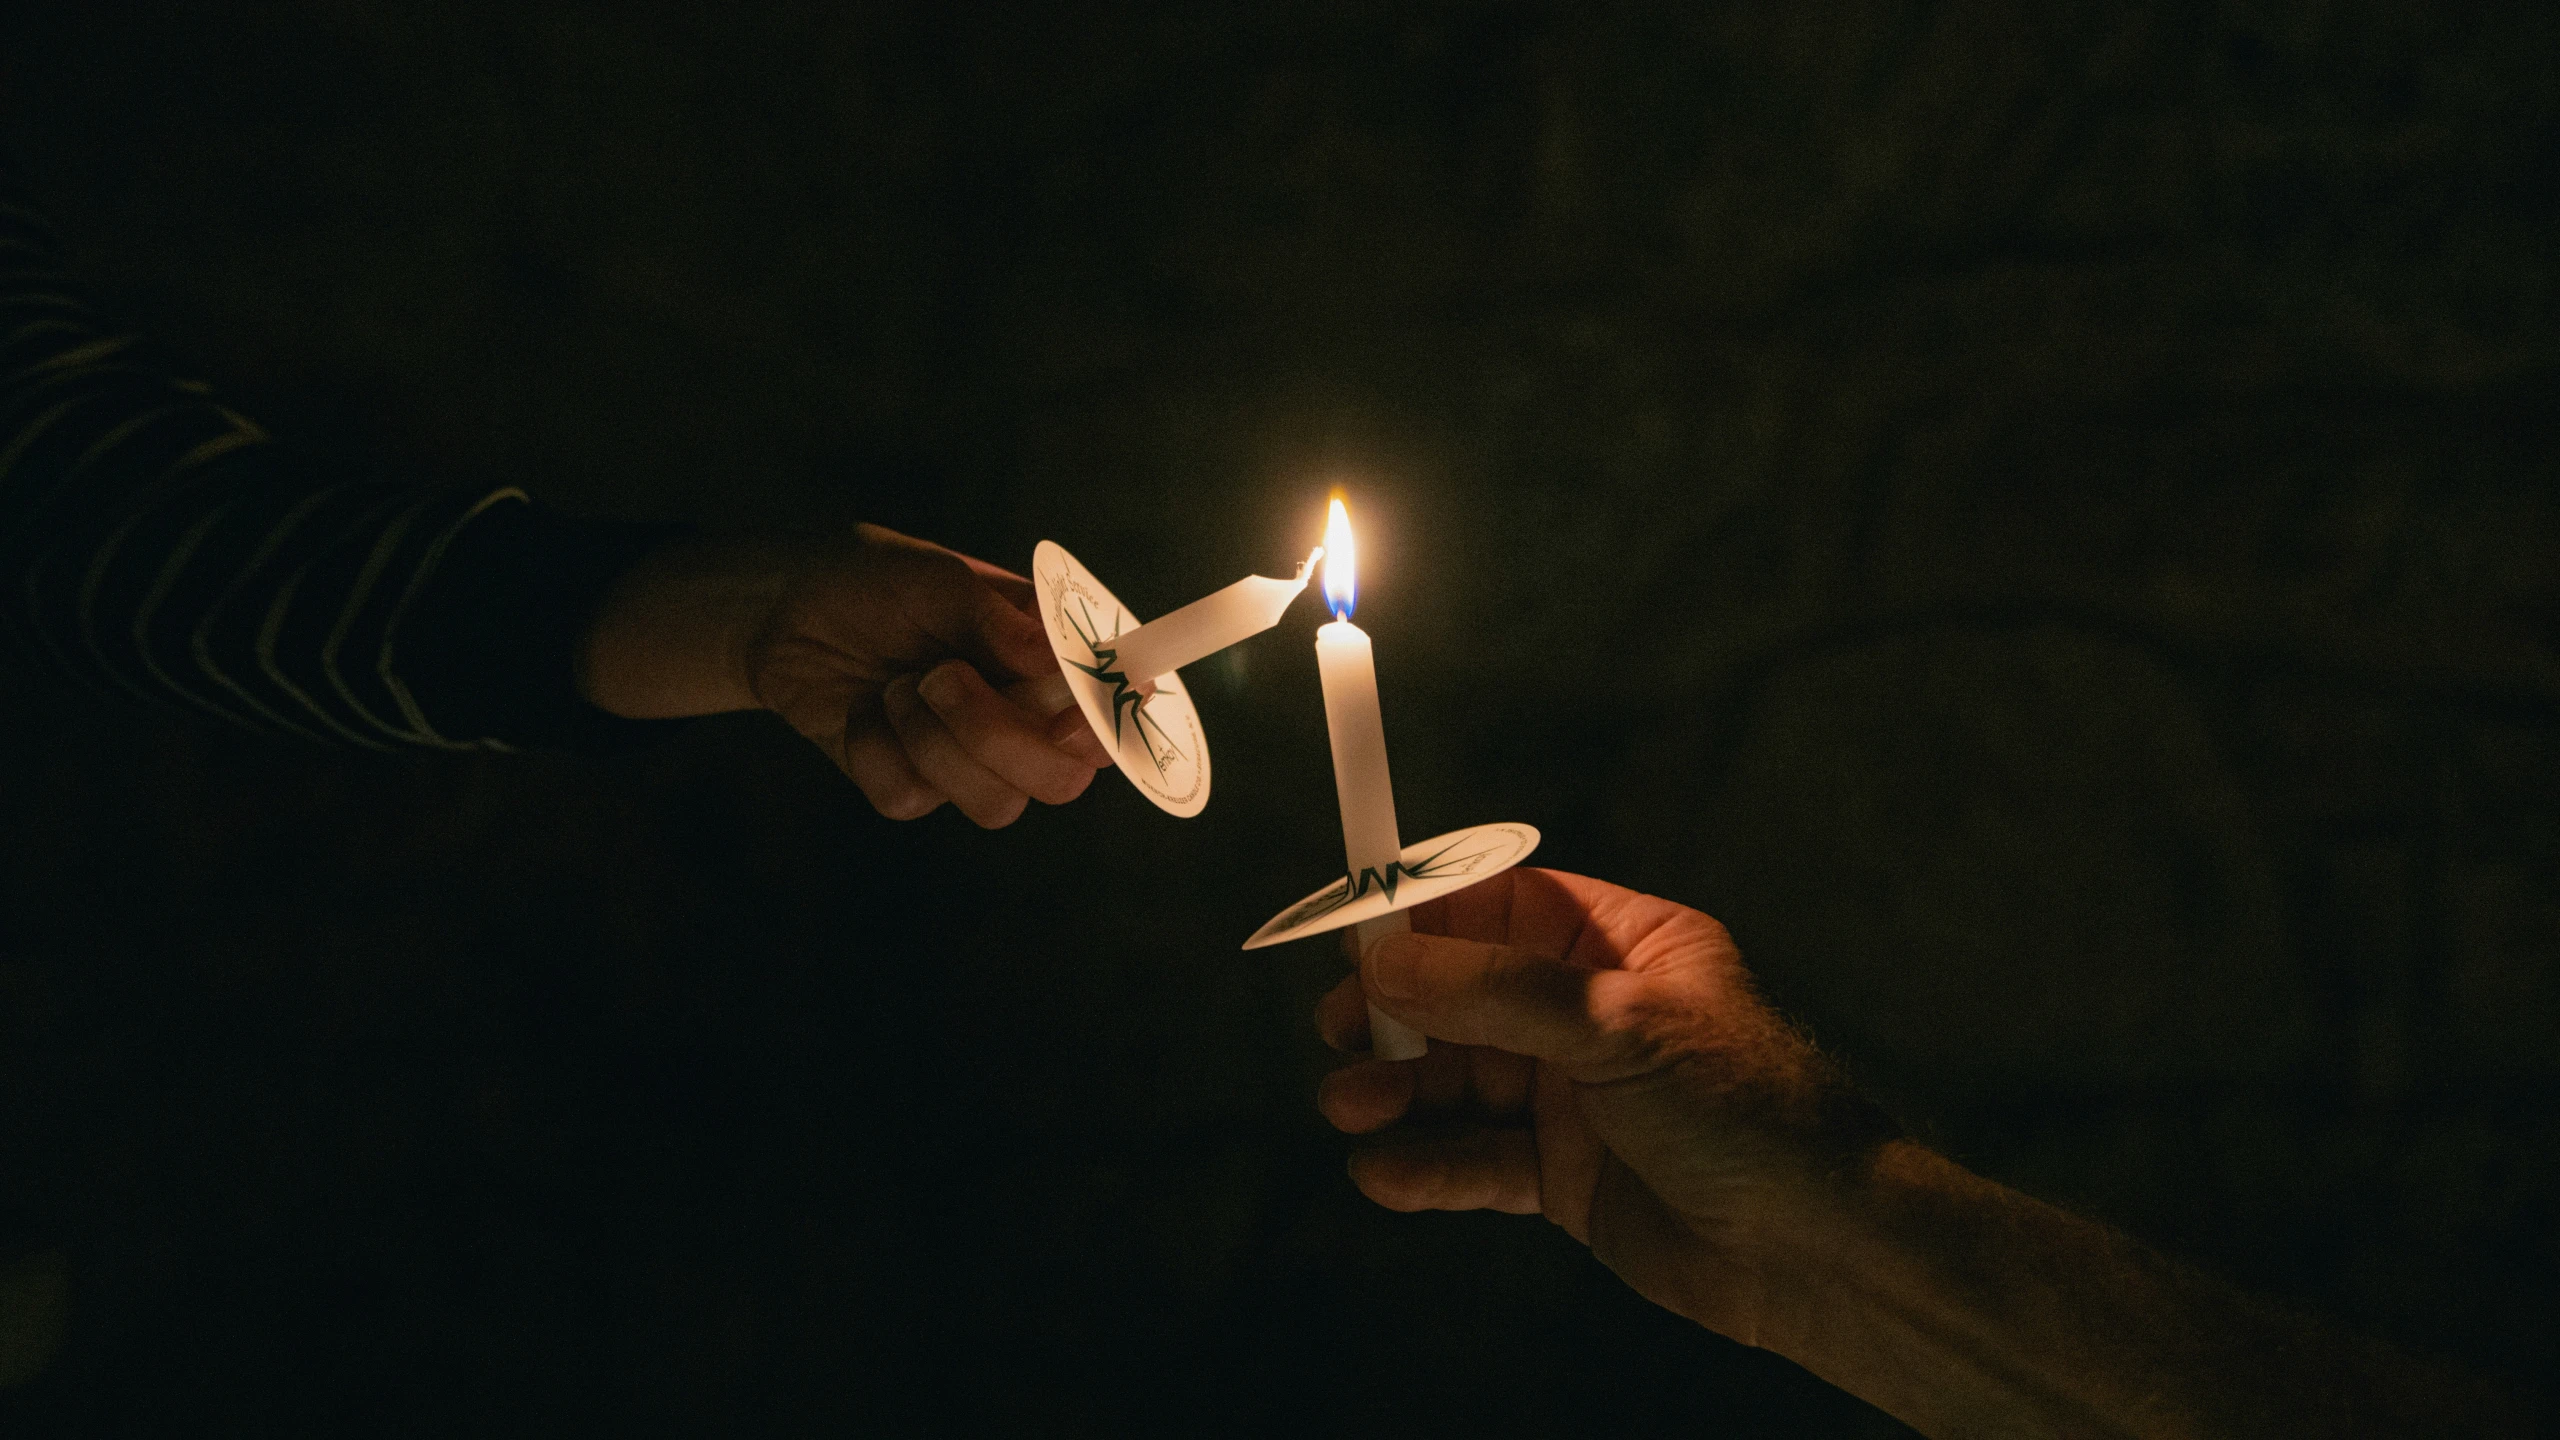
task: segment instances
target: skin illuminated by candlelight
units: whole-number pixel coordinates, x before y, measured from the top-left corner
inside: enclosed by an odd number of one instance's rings
[[[1546,1215],[1650,1300],[1736,1340],[1781,1354],[1931,1436],[2516,1436],[2551,1433],[2491,1385],[2287,1312],[2150,1251],[2123,1235],[1980,1177],[1904,1136],[1759,996],[1726,929],[1697,910],[1577,875],[1519,868],[1413,910],[1414,932],[1370,944],[1356,976],[1321,1001],[1317,1020],[1329,1044],[1356,1051],[1383,1010],[1439,1041],[1419,1063],[1356,1062],[1326,1077],[1318,1104],[1335,1127],[1364,1138],[1349,1161],[1355,1185],[1398,1211],[1483,1209]]]
[[[1031,606],[1031,582],[997,566],[872,525],[838,541],[695,538],[676,541],[647,556],[609,590],[585,640],[577,680],[582,696],[609,712],[633,718],[665,718],[769,708],[827,753],[884,816],[909,820],[950,803],[983,827],[1008,825],[1033,800],[1060,805],[1079,796],[1108,758],[1075,707]]]

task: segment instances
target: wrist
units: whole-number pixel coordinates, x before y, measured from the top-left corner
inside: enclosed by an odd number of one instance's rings
[[[1895,1139],[1873,1147],[1856,1161],[1812,1180],[1761,1230],[1755,1250],[1755,1270],[1766,1279],[1760,1334],[1756,1343],[1815,1369],[1844,1316],[1873,1302],[1872,1282],[1895,1268],[1889,1258],[1907,1221],[1915,1188],[1933,1182],[1946,1161],[1910,1141]]]
[[[2032,1380],[2053,1375],[2103,1288],[2070,1278],[2086,1258],[2113,1247],[2099,1229],[2018,1195],[1913,1142],[1898,1139],[1877,1148],[1868,1163],[1841,1177],[1799,1238],[1785,1287],[1774,1286],[1765,1346],[1929,1434],[2078,1432],[2096,1418],[2082,1408],[2088,1399]]]
[[[800,570],[783,544],[734,538],[683,537],[651,550],[609,587],[579,650],[577,680],[580,694],[595,706],[628,719],[662,719],[762,708],[750,680],[748,653]]]
[[[1947,1163],[1905,1137],[1902,1127],[1883,1108],[1851,1088],[1824,1059],[1809,1056],[1793,1093],[1770,1103],[1764,1166],[1768,1200],[1751,1229],[1750,1262],[1774,1284],[1796,1289],[1823,1281],[1843,1249],[1873,1232],[1892,1192],[1918,1163]]]
[[[1850,1295],[1841,1288],[1843,1253],[1867,1244],[1880,1187],[1910,1147],[1886,1113],[1850,1090],[1807,1049],[1771,1058],[1744,1081],[1692,1071],[1670,1077],[1670,1125],[1625,1125],[1611,1146],[1629,1168],[1629,1187],[1612,1195],[1605,1180],[1590,1235],[1596,1254],[1651,1300],[1731,1338],[1802,1361],[1819,1322]],[[1610,1098],[1644,1100],[1623,1087]]]

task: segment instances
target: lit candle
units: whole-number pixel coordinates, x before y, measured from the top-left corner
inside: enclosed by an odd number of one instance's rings
[[[1346,510],[1340,498],[1331,503],[1323,553],[1325,593],[1338,619],[1319,628],[1316,643],[1345,843],[1351,899],[1373,888],[1394,889],[1401,850],[1369,636],[1349,620],[1355,603],[1356,557]],[[1380,1059],[1401,1060],[1421,1057],[1428,1047],[1422,1034],[1370,1007],[1373,1052]],[[1356,958],[1377,936],[1409,930],[1407,915],[1401,911],[1356,924],[1348,933]]]
[[[1303,563],[1292,581],[1253,575],[1120,635],[1111,644],[1114,668],[1136,688],[1151,693],[1156,680],[1274,626],[1292,601],[1306,589],[1322,549],[1318,549]]]

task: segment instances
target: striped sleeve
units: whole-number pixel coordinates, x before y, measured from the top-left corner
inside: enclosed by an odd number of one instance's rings
[[[616,748],[648,730],[589,707],[574,693],[574,648],[605,587],[665,530],[570,520],[539,508],[517,489],[404,489],[355,481],[295,455],[137,340],[104,326],[71,286],[51,232],[0,170],[0,619],[22,646],[92,684],[259,732],[366,749]]]

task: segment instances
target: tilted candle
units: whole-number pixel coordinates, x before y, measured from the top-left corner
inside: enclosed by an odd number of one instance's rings
[[[1331,503],[1325,547],[1325,590],[1338,619],[1319,628],[1316,644],[1343,829],[1351,898],[1371,888],[1395,889],[1401,852],[1370,638],[1349,619],[1355,600],[1356,562],[1346,508],[1338,498]],[[1417,1059],[1428,1049],[1425,1036],[1371,1007],[1372,1050],[1379,1059]],[[1379,936],[1409,930],[1407,915],[1401,911],[1357,924],[1349,933],[1356,954]]]
[[[1113,668],[1139,688],[1152,688],[1151,682],[1274,626],[1288,607],[1307,586],[1323,549],[1316,549],[1291,581],[1252,575],[1115,638]]]

